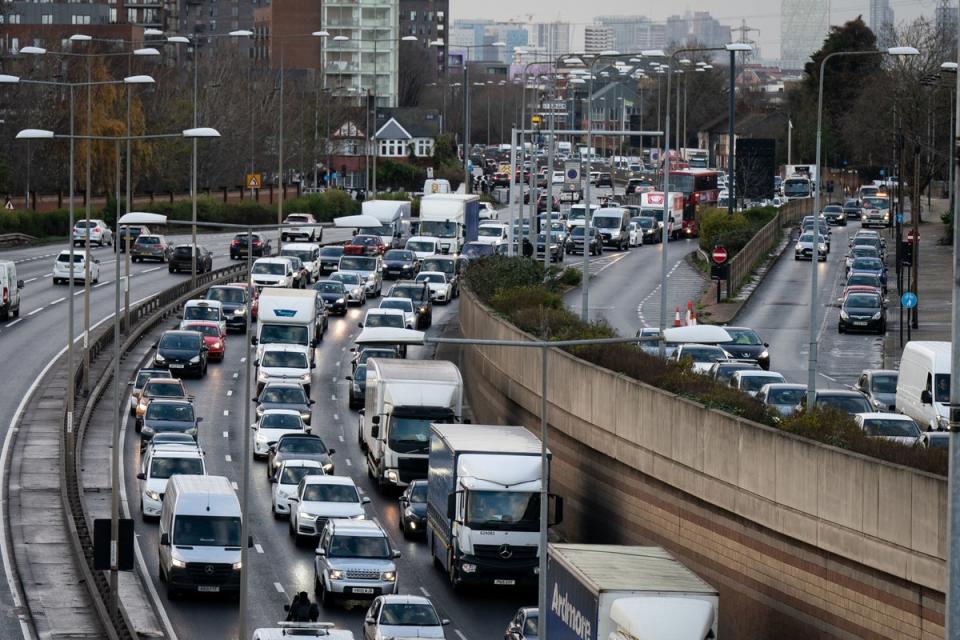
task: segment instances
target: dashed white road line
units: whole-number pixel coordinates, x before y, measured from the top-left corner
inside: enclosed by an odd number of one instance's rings
[[[159,266],[158,267],[154,267],[143,271],[140,273],[149,273],[162,269],[162,268],[163,267]]]
[[[25,283],[30,283],[35,281],[39,278],[38,277],[34,277],[25,280]],[[45,275],[44,277],[46,277]]]
[[[229,432],[227,431],[223,431],[223,436],[224,438],[228,438],[229,436]]]
[[[92,286],[94,287],[91,288],[97,288],[110,284],[110,281],[104,281]]]
[[[52,305],[57,304],[67,299],[65,297],[61,297],[49,303],[49,305]]]
[[[344,436],[340,435],[338,435],[338,438],[340,442],[345,442],[345,440]]]
[[[345,462],[348,467],[352,467],[352,463],[350,459],[348,458],[344,460],[346,461]]]
[[[228,462],[232,462],[232,458],[230,454],[226,454],[225,457],[225,461]]]
[[[229,416],[229,410],[223,410],[223,415],[225,416]]]
[[[43,306],[39,308],[34,310],[28,313],[27,316],[29,317],[41,312],[43,310]]]
[[[239,376],[239,372],[236,372],[232,374],[233,379],[234,378],[238,378]]]
[[[274,586],[278,593],[285,593],[284,587],[278,582],[274,582]]]
[[[246,362],[246,357],[241,357],[240,362],[242,363]]]
[[[228,397],[233,395],[233,390],[227,390],[226,394]]]
[[[235,491],[239,491],[239,489],[238,485],[236,481],[231,481],[231,485],[232,487]]]
[[[5,327],[8,328],[13,326],[21,322],[22,322],[23,318],[19,318],[15,320],[6,324]]]
[[[429,592],[424,587],[420,586],[419,588],[425,597],[429,598],[431,597]]]
[[[466,636],[461,632],[455,628],[454,632],[460,639],[461,640],[467,640]]]
[[[331,395],[331,400],[334,401],[336,400],[336,395]]]
[[[337,414],[333,414],[333,419],[335,420],[339,420],[339,415]],[[335,397],[334,398],[335,400]]]
[[[263,547],[258,543],[254,543],[254,547],[257,552],[257,553],[262,554],[264,553]]]

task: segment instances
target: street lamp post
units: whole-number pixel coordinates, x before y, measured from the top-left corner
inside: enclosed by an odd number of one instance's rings
[[[469,194],[471,191],[471,182],[469,153],[470,143],[470,90],[469,75],[468,71],[469,67],[469,51],[478,48],[484,48],[489,45],[473,45],[469,46],[457,47],[465,51],[463,62],[463,99],[464,123],[463,146],[464,190],[464,194]],[[498,41],[488,46],[499,48],[506,47],[506,42]]]
[[[373,85],[372,89],[373,97],[373,126],[372,131],[373,149],[372,153],[373,157],[372,182],[372,197],[376,199],[377,189],[377,158],[379,154],[378,144],[376,139],[377,119],[378,79],[378,60],[377,45],[381,42],[397,43],[402,42],[415,42],[419,39],[411,34],[400,38],[376,39],[372,40],[374,47],[374,64]],[[371,132],[368,129],[368,137]]]
[[[817,329],[818,312],[817,305],[818,281],[819,237],[818,217],[820,213],[820,196],[822,181],[821,177],[822,117],[824,79],[827,62],[833,58],[843,56],[889,55],[898,57],[919,55],[919,51],[912,47],[893,47],[883,50],[847,51],[836,51],[825,56],[820,63],[820,72],[818,86],[817,124],[815,165],[817,173],[814,188],[813,214],[815,223],[812,230],[810,306],[808,372],[806,405],[808,410],[813,410],[815,406],[816,381],[818,358]],[[904,176],[900,176],[901,182]]]
[[[954,190],[960,177],[960,138],[955,127],[960,126],[960,75],[957,71],[957,63],[944,63],[951,65],[956,77],[954,91],[956,98],[951,110],[953,121],[950,132],[953,139],[950,198],[953,227],[953,279],[951,317],[951,359],[949,433],[949,459],[947,540],[949,540],[946,577],[946,603],[945,638],[955,638],[960,630],[960,406],[956,404],[960,394],[960,253],[956,250],[960,243],[960,226],[957,222],[960,215],[960,206]],[[898,183],[903,184],[903,176],[899,174]]]

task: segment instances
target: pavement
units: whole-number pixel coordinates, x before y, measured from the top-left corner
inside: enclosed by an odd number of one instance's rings
[[[933,199],[930,208],[926,209],[920,227],[920,240],[918,283],[918,327],[909,329],[909,339],[929,341],[951,341],[951,335],[953,280],[953,244],[941,244],[941,240],[946,237],[948,228],[939,217],[948,209],[948,201],[944,199]],[[888,239],[888,258],[891,286],[889,291],[888,330],[884,346],[884,359],[887,367],[897,368],[902,350],[900,335],[901,295],[910,289],[905,277],[903,291],[897,289],[894,265],[895,257],[895,245]],[[908,341],[907,314],[904,310],[903,345]],[[905,236],[909,229],[904,229]]]

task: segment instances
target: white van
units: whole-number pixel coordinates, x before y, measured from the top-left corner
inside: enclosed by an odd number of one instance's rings
[[[190,323],[204,321],[217,323],[222,334],[226,335],[226,317],[223,311],[222,303],[218,300],[190,300],[184,303],[182,318],[178,328],[184,331]]]
[[[422,194],[427,195],[441,193],[451,193],[451,186],[449,181],[445,179],[426,179],[423,185]]]
[[[0,320],[4,321],[9,319],[9,316],[18,317],[20,312],[20,291],[24,286],[23,280],[18,280],[17,275],[16,264],[12,261],[0,261]]]
[[[906,344],[901,358],[896,391],[896,410],[914,419],[921,428],[928,431],[944,430],[948,428],[949,420],[949,405],[951,342],[935,341],[911,341]]]
[[[629,250],[629,229],[630,217],[627,209],[618,207],[604,207],[593,213],[591,225],[599,231],[605,245],[615,247],[622,251]]]
[[[172,600],[182,590],[203,593],[217,593],[228,592],[239,596],[241,561],[241,513],[239,502],[228,478],[221,476],[187,475],[174,475],[168,481],[162,507],[159,528],[159,578],[166,583],[168,598]]]

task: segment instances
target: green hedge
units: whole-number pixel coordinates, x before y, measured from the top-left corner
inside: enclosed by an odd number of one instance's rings
[[[597,365],[714,408],[763,424],[834,446],[925,471],[947,475],[947,456],[945,450],[914,448],[866,436],[855,424],[850,415],[832,410],[803,411],[783,420],[755,398],[693,371],[690,364],[662,360],[630,344],[577,347],[569,350],[575,355]],[[545,282],[542,263],[523,257],[490,256],[471,263],[465,275],[466,285],[485,303],[520,329],[537,336],[555,340],[572,340],[615,337],[615,331],[605,323],[585,323],[564,306],[559,292],[561,281],[572,276],[552,269]],[[761,221],[765,213],[755,216]]]
[[[735,213],[731,215],[724,209],[708,209],[701,214],[700,223],[700,234],[699,245],[702,250],[709,251],[716,246],[724,246],[731,257],[740,251],[760,229],[772,220],[777,215],[777,209],[773,207],[758,207]]]
[[[39,238],[60,237],[67,237],[69,233],[69,211],[65,209],[58,209],[49,212],[37,213],[31,211],[19,210],[8,211],[0,209],[0,234],[15,233],[22,233]],[[78,217],[84,216],[81,208],[75,212]]]

